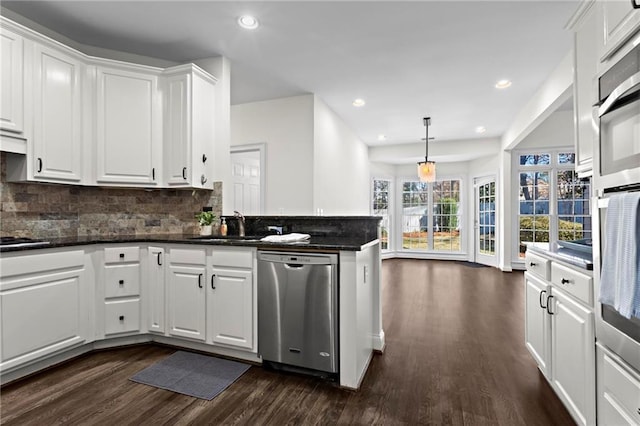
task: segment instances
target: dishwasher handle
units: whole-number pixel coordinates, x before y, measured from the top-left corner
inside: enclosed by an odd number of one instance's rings
[[[262,262],[275,263],[288,265],[293,268],[299,268],[306,265],[337,265],[338,261],[336,254],[316,254],[292,252],[258,252],[258,260]]]

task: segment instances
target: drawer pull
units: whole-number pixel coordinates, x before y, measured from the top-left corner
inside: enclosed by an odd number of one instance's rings
[[[124,316],[122,315],[120,315],[119,318],[120,321],[124,321]]]
[[[538,264],[534,262],[530,262],[529,265],[532,267],[534,267]]]
[[[124,280],[119,280],[119,285],[124,285]]]
[[[162,262],[161,257],[162,253],[160,252],[158,252],[157,257],[157,264],[160,266],[162,266]]]
[[[546,309],[548,307],[544,305],[543,304],[543,295],[546,294],[546,290],[542,290],[541,292],[540,290],[539,300],[539,304],[542,309]]]
[[[571,282],[569,279],[562,278],[561,280],[561,284],[567,284]]]
[[[119,256],[122,260],[123,259],[125,258],[125,254],[124,253],[120,253]]]

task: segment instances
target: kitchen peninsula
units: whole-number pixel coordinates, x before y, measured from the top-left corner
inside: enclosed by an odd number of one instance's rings
[[[332,253],[339,256],[339,384],[346,388],[358,389],[374,351],[384,350],[380,300],[380,255],[377,217],[266,216],[246,218],[246,238],[238,237],[235,218],[228,218],[229,234],[227,238],[208,238],[171,234],[100,237],[72,237],[48,239],[46,245],[0,248],[0,287],[2,346],[2,383],[8,382],[92,350],[138,343],[156,342],[260,363],[257,334],[257,251]],[[296,243],[263,242],[260,237],[275,229],[287,233],[294,232],[311,234],[310,240]]]

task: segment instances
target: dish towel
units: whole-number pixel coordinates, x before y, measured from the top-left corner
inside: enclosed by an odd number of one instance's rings
[[[638,270],[640,266],[640,251],[638,247],[640,240],[640,192],[618,194],[610,198],[607,210],[603,245],[601,281],[599,299],[601,303],[611,305],[622,315],[627,318],[634,316],[640,318],[640,274]]]
[[[260,240],[266,242],[290,243],[297,242],[301,242],[309,240],[312,237],[308,234],[294,233],[279,235],[270,235],[265,237]]]

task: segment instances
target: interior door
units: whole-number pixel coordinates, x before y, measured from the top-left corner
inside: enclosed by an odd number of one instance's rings
[[[475,178],[474,183],[475,214],[474,225],[474,262],[492,266],[497,266],[497,257],[496,234],[497,225],[496,202],[497,197],[495,177],[488,177],[484,178]]]
[[[259,150],[231,152],[231,162],[233,190],[233,210],[238,211],[245,215],[258,215],[262,214],[261,162],[260,158],[261,154]]]

